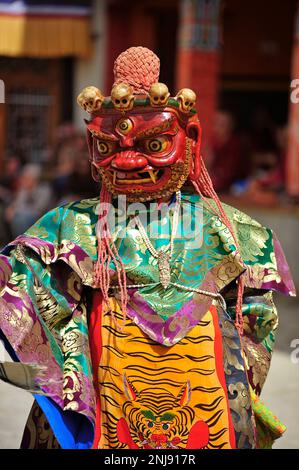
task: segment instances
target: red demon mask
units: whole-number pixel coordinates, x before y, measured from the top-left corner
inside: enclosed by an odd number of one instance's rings
[[[78,102],[84,110],[91,114],[91,121],[86,121],[88,141],[93,178],[101,181],[112,195],[125,194],[130,201],[146,201],[169,196],[181,188],[187,179],[196,180],[200,172],[200,154],[201,128],[194,108],[196,96],[191,89],[183,89],[172,99],[166,85],[156,81],[157,73],[149,79],[148,74],[141,71],[142,67],[137,67],[137,78],[147,77],[149,83],[144,84],[142,80],[136,86],[136,77],[132,77],[132,72],[127,62],[133,58],[125,51],[125,57],[116,60],[116,81],[111,93],[111,97],[105,99],[100,91],[94,87],[86,87],[78,97]],[[124,62],[125,76],[119,74],[119,68]],[[152,63],[159,60],[150,50]],[[146,48],[131,48],[135,49],[143,49],[142,54],[148,53]]]

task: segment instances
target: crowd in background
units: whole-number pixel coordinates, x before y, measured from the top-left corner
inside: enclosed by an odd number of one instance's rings
[[[4,245],[10,240],[23,233],[39,218],[48,210],[57,206],[76,200],[99,196],[99,186],[91,179],[90,165],[85,136],[71,124],[64,124],[57,129],[53,150],[49,154],[48,161],[39,164],[27,162],[19,151],[6,155],[4,171],[0,177],[0,246]]]
[[[64,124],[57,129],[55,143],[47,161],[40,165],[25,161],[19,150],[6,155],[4,171],[0,177],[0,246],[4,245],[10,240],[21,234],[48,210],[56,206],[75,200],[99,196],[99,185],[92,180],[85,136],[71,124]],[[210,150],[205,157],[216,191],[224,196],[234,197],[249,203],[269,206],[274,205],[285,196],[284,187],[285,161],[287,129],[283,127],[276,127],[265,113],[258,115],[251,131],[245,133],[238,130],[232,114],[224,110],[218,110],[214,125],[214,136]]]
[[[239,129],[234,117],[230,112],[223,110],[217,112],[214,124],[214,133],[210,153],[208,157],[208,168],[216,191],[220,194],[238,199],[240,203],[268,206],[274,206],[286,200],[285,185],[287,138],[288,127],[275,125],[270,116],[265,109],[259,109],[255,115],[251,125],[246,131]]]

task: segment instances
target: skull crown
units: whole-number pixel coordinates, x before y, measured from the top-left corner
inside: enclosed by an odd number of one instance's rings
[[[115,109],[119,110],[123,112],[128,111],[132,109],[134,104],[134,97],[133,92],[131,86],[125,83],[119,83],[112,88],[111,93],[111,99],[113,103]]]
[[[157,82],[157,83],[152,84],[151,88],[150,86],[149,94],[151,106],[156,107],[166,106],[168,102],[170,95],[168,88],[164,83]]]
[[[194,109],[196,101],[196,93],[192,90],[188,88],[184,88],[179,91],[174,98],[171,98],[167,85],[160,82],[154,82],[151,86],[148,92],[148,95],[151,107],[156,108],[170,106],[174,105],[173,100],[175,99],[179,105],[179,111],[187,115]],[[122,82],[113,86],[111,93],[111,101],[115,109],[119,111],[123,114],[133,109],[135,99],[141,98],[134,95],[132,87],[128,83]],[[78,104],[87,112],[91,114],[99,112],[102,106],[106,107],[104,103],[105,98],[100,90],[94,86],[86,86],[78,96],[77,99]],[[141,97],[144,101],[145,96]]]
[[[86,86],[81,92],[78,96],[77,99],[78,104],[87,112],[92,114],[100,110],[101,107],[104,100],[104,97],[102,93],[97,87],[93,86]]]
[[[188,88],[183,88],[177,93],[176,98],[179,102],[179,107],[180,111],[184,113],[188,113],[194,108],[196,100],[196,93],[192,90]]]

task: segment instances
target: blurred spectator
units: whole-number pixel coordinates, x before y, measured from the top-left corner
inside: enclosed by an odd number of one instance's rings
[[[84,199],[92,197],[97,197],[100,192],[99,188],[99,184],[94,181],[91,176],[90,162],[87,157],[85,153],[83,154],[77,154],[78,159],[74,170],[70,176],[69,183],[69,192],[68,197],[70,200],[79,199]]]
[[[266,113],[261,113],[256,121],[257,126],[254,128],[252,136],[252,151],[250,161],[251,163],[249,172],[246,180],[234,182],[231,193],[246,203],[256,204],[266,206],[274,206],[278,204],[280,198],[284,196],[285,171],[287,142],[287,128],[283,126],[276,129],[275,128],[270,118],[266,120]]]
[[[23,161],[21,155],[13,153],[5,157],[3,172],[0,177],[0,246],[4,246],[11,238],[11,233],[8,225],[5,220],[5,210],[7,205],[12,200],[13,195],[17,188],[17,184]]]
[[[53,205],[53,201],[51,199],[51,190],[49,184],[41,182],[41,170],[38,165],[30,164],[26,164],[23,168],[20,176],[18,188],[12,202],[10,203],[5,212],[5,218],[10,227],[13,238],[21,234],[25,231],[44,213]]]
[[[57,163],[54,167],[53,177],[52,181],[52,185],[53,189],[58,201],[64,200],[65,196],[69,194],[69,186],[71,174],[73,173],[75,166],[75,160],[74,149],[68,144],[60,148],[57,155]]]
[[[23,164],[23,160],[21,156],[15,153],[13,153],[6,156],[4,163],[4,167],[2,175],[0,177],[0,199],[4,200],[12,194],[17,188],[17,184],[21,169]]]
[[[58,204],[66,203],[73,200],[91,197],[95,197],[99,195],[98,185],[93,182],[91,175],[90,164],[85,135],[80,132],[73,126],[68,123],[59,127],[57,133],[56,149],[54,153],[54,169],[52,182],[52,186],[57,199]]]
[[[278,203],[278,196],[284,191],[285,173],[286,150],[287,146],[287,127],[279,127],[274,133],[275,143],[274,141],[268,150],[256,155],[258,163],[257,171],[255,177],[255,197],[255,202],[266,205],[273,205]],[[259,191],[259,196],[256,192]]]
[[[258,107],[255,111],[252,117],[251,121],[251,125],[252,141],[253,151],[261,152],[262,151],[276,151],[276,144],[275,131],[276,127],[271,116],[269,112],[266,108],[262,107]]]
[[[241,148],[240,141],[234,130],[234,121],[233,117],[229,112],[223,111],[218,111],[215,117],[213,141],[212,142],[212,160],[210,172],[214,186],[217,192],[227,192],[232,184],[240,175],[241,161]]]
[[[74,143],[78,135],[78,131],[72,123],[64,123],[56,129],[55,141],[52,159],[53,172],[52,181],[52,186],[57,199],[59,202],[69,192],[68,188],[70,175],[72,174],[75,166],[75,147]]]
[[[275,132],[275,127],[271,117],[268,112],[268,111],[263,108],[258,108],[253,116],[252,125],[252,143],[251,166],[251,171],[253,175],[258,176],[267,174],[275,168],[278,164],[278,150]]]

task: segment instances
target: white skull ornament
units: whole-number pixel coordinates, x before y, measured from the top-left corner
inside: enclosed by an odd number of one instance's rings
[[[168,88],[164,83],[157,82],[157,83],[152,84],[151,88],[150,86],[149,94],[151,106],[156,107],[166,106],[168,102],[170,95]]]
[[[188,113],[192,110],[195,105],[196,99],[196,93],[192,90],[188,88],[183,88],[177,93],[176,98],[179,102],[179,106],[180,110],[184,113]]]
[[[84,88],[80,94],[78,95],[77,100],[78,104],[87,112],[92,114],[100,110],[101,107],[104,100],[104,97],[101,91],[97,88],[93,86],[89,86]]]
[[[131,110],[133,107],[134,101],[134,97],[133,92],[131,86],[125,83],[119,83],[112,88],[111,93],[111,99],[114,105],[115,109],[117,109],[123,112]]]

